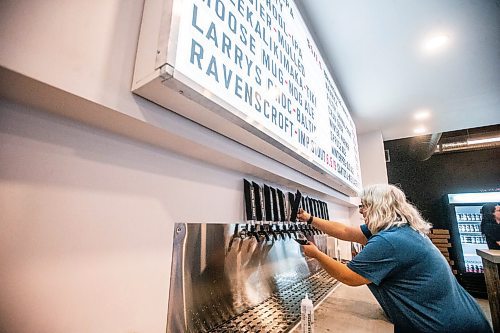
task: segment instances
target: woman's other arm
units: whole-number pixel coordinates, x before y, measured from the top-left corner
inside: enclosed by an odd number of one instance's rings
[[[360,227],[356,227],[348,226],[342,223],[333,221],[325,220],[318,217],[313,217],[312,225],[318,229],[331,236],[342,240],[356,242],[365,245],[367,240]],[[311,216],[312,215],[302,209],[300,209],[297,216],[301,221],[308,221]]]

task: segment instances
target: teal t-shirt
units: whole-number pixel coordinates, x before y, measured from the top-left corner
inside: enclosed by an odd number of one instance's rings
[[[439,250],[433,245],[430,239],[409,226],[393,227],[387,230],[381,231],[372,236],[366,225],[362,225],[361,229],[368,239],[367,246],[346,265],[352,270],[372,282],[368,286],[371,291],[395,326],[395,332],[493,332],[477,302],[459,285],[446,260]]]

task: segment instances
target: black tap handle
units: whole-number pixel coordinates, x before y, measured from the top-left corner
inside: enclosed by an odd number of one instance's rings
[[[252,237],[252,236],[256,238],[257,242],[260,242],[260,239],[258,234],[254,225],[252,225],[249,233],[250,237]]]
[[[270,239],[269,235],[265,230],[261,230],[257,233],[260,235],[263,235],[265,237],[266,241],[269,241]]]
[[[272,226],[269,230],[269,232],[272,236],[274,240],[278,240],[278,236],[275,231],[275,230],[272,229]]]
[[[278,238],[278,236],[281,236],[283,239],[283,235],[281,230],[278,224],[275,224],[275,229],[274,231]]]
[[[235,227],[234,232],[230,239],[228,246],[228,251],[230,251],[235,238],[239,236],[239,224],[236,224]]]
[[[285,226],[283,226],[280,230],[280,234],[283,240],[287,239],[286,238],[286,234],[285,236],[286,230]]]
[[[311,243],[306,239],[294,239],[295,241],[301,245],[307,245]]]

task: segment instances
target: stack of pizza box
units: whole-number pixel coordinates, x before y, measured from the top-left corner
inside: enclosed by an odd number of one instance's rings
[[[436,246],[446,259],[452,269],[453,274],[457,275],[457,271],[454,267],[455,264],[453,260],[450,259],[450,255],[449,251],[452,246],[450,242],[450,235],[449,230],[445,229],[432,229],[429,237],[434,245]]]

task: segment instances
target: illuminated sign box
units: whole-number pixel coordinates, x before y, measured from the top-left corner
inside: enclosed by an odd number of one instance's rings
[[[355,195],[361,189],[361,179],[355,125],[335,84],[298,10],[293,1],[223,0],[200,0],[170,1],[146,0],[142,23],[132,90],[137,94],[199,123],[335,188],[344,194]]]

